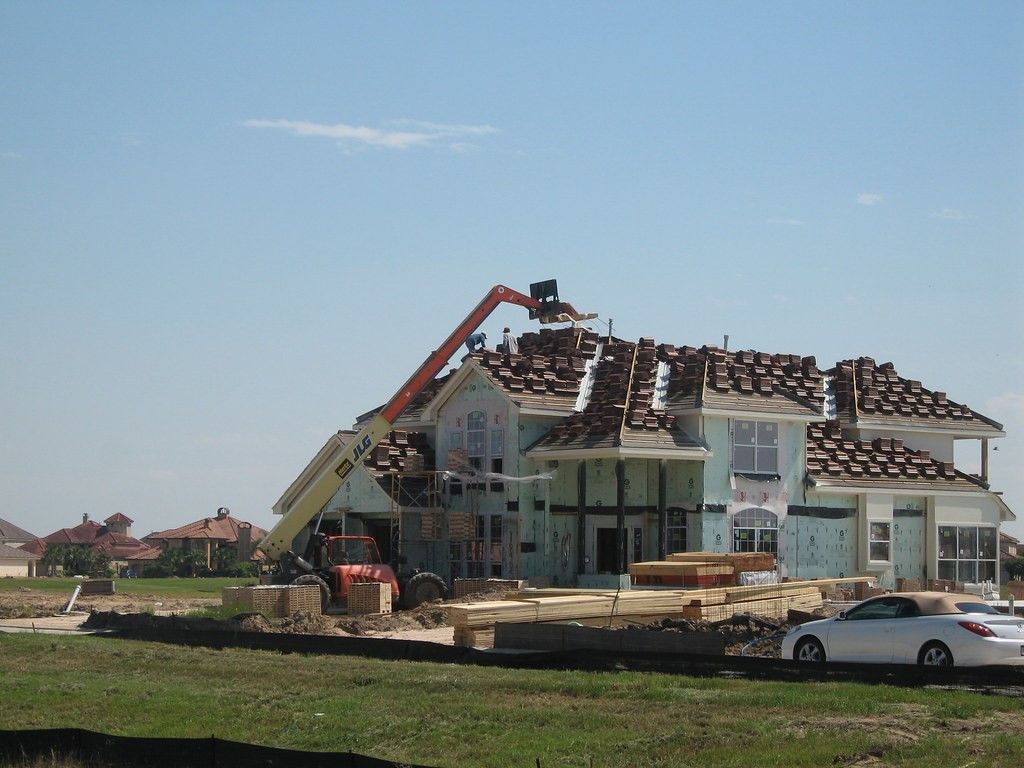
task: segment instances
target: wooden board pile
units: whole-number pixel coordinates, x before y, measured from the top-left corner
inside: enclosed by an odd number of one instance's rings
[[[735,586],[690,590],[651,590],[637,589],[622,591],[552,589],[511,592],[504,600],[449,605],[445,608],[447,623],[454,627],[455,644],[466,646],[489,646],[493,643],[495,623],[557,623],[574,622],[599,626],[618,626],[634,623],[646,623],[667,617],[714,621],[745,613],[778,619],[785,618],[789,608],[809,611],[822,606],[821,591],[840,583],[870,581],[869,576],[741,587]]]
[[[643,586],[705,587],[719,585],[736,584],[738,573],[754,571],[772,571],[776,567],[772,553],[736,553],[687,552],[669,554],[665,561],[650,561],[634,563],[628,567],[633,584]]]

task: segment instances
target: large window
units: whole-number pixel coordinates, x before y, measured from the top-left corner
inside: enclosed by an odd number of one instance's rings
[[[467,439],[467,452],[471,466],[481,471],[484,467],[484,459],[486,455],[486,414],[481,411],[475,411],[468,414],[466,435]]]
[[[733,471],[760,474],[778,474],[778,424],[773,422],[736,420],[733,423]]]
[[[939,526],[938,578],[942,579],[973,583],[989,580],[997,581],[997,531],[996,527],[976,526]]]
[[[667,553],[686,552],[687,548],[686,527],[687,519],[685,510],[681,509],[673,509],[671,508],[667,510],[667,534],[666,549]]]
[[[778,517],[768,509],[752,507],[738,512],[733,519],[733,552],[768,552],[774,554],[778,554]]]

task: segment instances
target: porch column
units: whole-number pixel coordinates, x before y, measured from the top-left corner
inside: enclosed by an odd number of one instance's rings
[[[657,509],[658,521],[658,559],[664,561],[667,556],[667,460],[662,458],[659,462],[658,491],[658,505]]]
[[[577,525],[577,573],[582,574],[586,572],[586,553],[585,544],[586,522],[585,516],[586,510],[586,475],[585,460],[577,460],[577,492],[578,496],[577,509],[578,518]]]
[[[616,480],[617,513],[616,528],[616,540],[617,564],[616,572],[620,575],[628,572],[626,550],[625,509],[625,459],[618,459],[615,466]]]

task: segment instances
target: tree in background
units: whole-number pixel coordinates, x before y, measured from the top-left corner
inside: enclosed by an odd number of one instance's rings
[[[1012,558],[1010,558],[1004,561],[1004,566],[1011,579],[1016,580],[1024,580],[1024,555]]]
[[[165,576],[189,576],[208,575],[210,571],[206,565],[205,554],[198,550],[193,550],[182,547],[169,547],[162,551],[154,566],[147,567],[143,575],[156,577]]]
[[[58,566],[62,568],[65,576],[81,575],[88,576],[110,576],[110,559],[108,555],[85,546],[73,545],[49,544],[43,554],[40,561],[48,575],[52,575]]]

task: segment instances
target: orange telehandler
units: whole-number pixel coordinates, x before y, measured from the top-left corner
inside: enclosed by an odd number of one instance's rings
[[[432,352],[402,387],[372,420],[342,447],[341,460],[334,467],[333,478],[321,477],[302,503],[289,509],[258,546],[277,563],[274,583],[315,584],[321,588],[323,607],[346,605],[350,583],[358,582],[391,583],[393,600],[403,607],[414,607],[425,601],[445,597],[448,591],[444,580],[436,574],[423,571],[401,571],[402,556],[396,551],[391,565],[382,563],[376,543],[372,538],[355,536],[327,536],[319,533],[323,507],[340,485],[365,459],[392,428],[393,424],[417,395],[442,369],[471,333],[502,303],[518,304],[529,309],[530,317],[545,324],[590,319],[595,315],[580,315],[570,305],[559,301],[556,280],[531,284],[529,297],[502,285],[494,286],[436,351]],[[320,517],[303,556],[296,555],[291,549],[295,538],[319,511]]]

